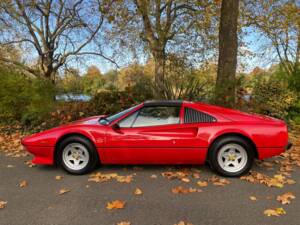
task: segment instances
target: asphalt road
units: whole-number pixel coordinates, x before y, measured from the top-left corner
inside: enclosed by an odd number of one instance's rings
[[[253,184],[237,179],[229,179],[231,183],[223,187],[210,185],[201,189],[204,191],[200,193],[178,194],[172,194],[171,189],[176,186],[181,185],[185,187],[197,187],[195,178],[189,183],[184,183],[178,180],[169,180],[161,176],[161,172],[180,170],[180,167],[150,166],[144,166],[139,168],[122,166],[103,166],[96,170],[105,173],[117,173],[121,175],[128,175],[136,173],[132,182],[127,184],[110,181],[102,183],[88,182],[89,175],[79,176],[68,175],[58,167],[39,166],[30,168],[23,162],[30,158],[9,158],[0,152],[0,200],[8,201],[5,209],[0,209],[0,225],[17,225],[21,224],[32,225],[87,225],[91,224],[112,225],[122,221],[129,221],[133,225],[172,225],[182,221],[188,222],[194,225],[226,224],[237,225],[256,224],[260,225],[267,224],[276,224],[295,225],[300,224],[300,172],[298,168],[293,174],[293,178],[298,183],[293,185],[286,185],[282,188],[272,188],[259,184]],[[276,196],[291,190],[297,197],[288,205],[282,205],[276,201]],[[287,214],[280,217],[268,217],[263,214],[263,210],[276,207],[283,207]],[[125,209],[111,210],[106,210],[106,203],[115,200],[122,200],[126,201]],[[207,166],[200,166],[201,174],[201,180],[214,175]],[[270,171],[265,168],[258,168],[256,165],[255,170],[268,174],[274,174],[276,171]],[[62,188],[69,188],[71,192],[58,196],[58,191]],[[24,188],[19,188],[18,183],[25,179],[29,185]],[[143,191],[143,195],[133,195],[134,190],[138,187]],[[253,195],[257,197],[258,201],[252,201],[248,198]],[[55,180],[56,175],[63,175],[63,180]],[[158,175],[156,179],[150,177],[154,174]]]

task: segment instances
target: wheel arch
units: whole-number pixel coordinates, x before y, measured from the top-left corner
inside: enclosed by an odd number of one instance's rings
[[[100,159],[96,146],[93,140],[89,137],[88,136],[88,135],[83,134],[79,132],[70,132],[72,133],[67,133],[63,135],[58,138],[55,144],[54,150],[54,154],[53,158],[54,160],[54,164],[57,164],[58,162],[58,158],[59,148],[58,148],[61,142],[67,138],[73,136],[78,136],[84,138],[90,142],[94,147],[97,152],[99,159]]]
[[[258,154],[257,146],[256,145],[250,137],[244,134],[237,132],[227,132],[216,136],[210,143],[208,147],[208,153],[209,153],[210,149],[214,144],[215,143],[221,139],[227,137],[232,137],[232,136],[241,138],[248,142],[252,147],[254,151],[255,158],[258,158],[259,155]],[[207,154],[207,160],[209,161],[209,154]]]

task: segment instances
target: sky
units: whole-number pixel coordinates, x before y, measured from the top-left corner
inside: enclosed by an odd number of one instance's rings
[[[261,57],[258,53],[261,51],[262,45],[268,41],[263,37],[256,33],[251,29],[248,29],[248,35],[244,37],[244,41],[247,43],[247,47],[242,47],[242,50],[250,51],[250,52],[254,53],[254,57],[245,57],[238,59],[238,63],[242,62],[247,65],[243,70],[243,72],[250,72],[256,67],[260,67],[266,69],[270,67],[271,65],[270,59],[265,57]],[[115,70],[116,66],[106,60],[99,57],[93,57],[85,61],[84,65],[77,65],[83,74],[87,68],[92,65],[96,65],[102,73],[106,73],[110,70]],[[130,62],[133,61],[128,58],[125,60],[118,60],[120,67],[125,66]],[[111,55],[113,50],[107,49],[103,52],[107,55]],[[145,61],[144,58],[138,60],[142,62]]]

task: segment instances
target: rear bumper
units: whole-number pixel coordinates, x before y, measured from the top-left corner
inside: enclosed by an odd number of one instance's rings
[[[291,142],[287,142],[289,143],[284,147],[274,147],[260,148],[256,149],[258,150],[258,158],[261,160],[267,158],[268,158],[279,155],[287,150],[288,150],[292,147],[292,143]]]

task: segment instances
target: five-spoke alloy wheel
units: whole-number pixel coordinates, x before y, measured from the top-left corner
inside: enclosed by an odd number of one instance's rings
[[[70,169],[75,170],[80,170],[84,168],[88,164],[89,158],[89,153],[87,149],[83,144],[79,143],[70,143],[63,149],[62,156],[63,163],[67,165]]]
[[[83,137],[79,136],[71,136],[64,139],[58,146],[57,158],[62,166],[67,172],[78,175],[88,173],[96,167],[98,161],[98,157],[97,152],[93,144],[87,139]]]
[[[209,160],[210,164],[215,171],[224,176],[234,177],[242,175],[250,171],[254,158],[254,150],[252,145],[248,141],[243,138],[236,136],[228,136],[218,140],[213,144],[209,150]]]

